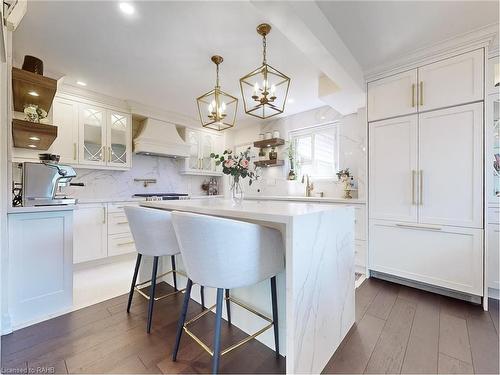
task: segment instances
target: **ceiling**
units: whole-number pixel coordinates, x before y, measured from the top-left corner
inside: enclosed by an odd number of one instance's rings
[[[284,116],[325,105],[318,98],[318,79],[339,55],[335,52],[315,59],[309,52],[324,51],[311,43],[307,32],[320,25],[320,18],[325,19],[326,25],[340,36],[339,42],[365,72],[415,50],[498,21],[499,8],[498,2],[414,1],[316,1],[287,3],[283,2],[231,1],[132,1],[136,13],[128,16],[120,11],[118,1],[29,1],[27,14],[14,34],[14,65],[20,66],[25,54],[35,55],[44,61],[45,70],[74,84],[79,80],[86,82],[88,89],[118,98],[133,101],[197,118],[196,98],[214,87],[215,68],[209,57],[215,54],[223,55],[225,61],[221,66],[221,88],[230,94],[240,97],[239,78],[261,64],[261,40],[254,27],[261,22],[278,23],[285,36],[275,25],[268,39],[268,62],[292,78],[289,96],[294,102],[287,104]],[[239,124],[255,119],[243,113],[243,106],[240,98],[238,120]],[[283,12],[294,8],[302,18],[296,24]],[[332,40],[327,31],[324,37],[325,44]],[[298,47],[300,43],[304,52],[310,47],[307,56]]]
[[[210,60],[211,55],[220,54],[225,58],[221,68],[221,84],[224,91],[240,97],[239,78],[259,66],[262,58],[262,40],[255,30],[256,26],[265,20],[252,4],[245,2],[133,2],[136,9],[135,15],[127,16],[119,11],[117,2],[65,1],[29,1],[27,14],[14,34],[14,64],[21,65],[24,55],[29,54],[39,57],[44,61],[45,71],[68,77],[64,80],[75,83],[79,80],[86,82],[88,89],[119,98],[132,100],[155,107],[173,111],[194,117],[198,116],[195,98],[212,89],[215,83],[215,66]],[[294,102],[287,104],[285,115],[299,112],[324,105],[317,97],[318,78],[321,74],[292,43],[274,28],[268,38],[268,62],[292,78],[289,96]],[[239,119],[250,117],[243,114],[243,104],[239,100]]]
[[[358,62],[365,71],[372,69],[380,65],[401,57],[419,48],[423,48],[450,38],[454,36],[468,32],[486,25],[499,22],[499,1],[340,1],[315,1],[318,5]]]

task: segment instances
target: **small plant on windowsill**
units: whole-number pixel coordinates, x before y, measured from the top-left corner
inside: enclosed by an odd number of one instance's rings
[[[250,153],[251,149],[249,146],[244,152],[240,152],[239,155],[234,154],[232,150],[225,150],[222,155],[211,153],[211,158],[215,159],[216,166],[222,165],[222,172],[225,174],[230,176],[231,180],[230,190],[233,201],[237,203],[241,202],[243,199],[243,192],[241,184],[241,180],[247,178],[249,179],[249,185],[252,185],[252,181],[257,180],[257,174],[255,170],[251,171],[250,169]]]
[[[295,149],[295,145],[293,141],[288,141],[288,146],[286,150],[288,159],[289,159],[290,169],[288,176],[288,180],[296,180],[297,177],[295,171],[295,155],[296,151]]]

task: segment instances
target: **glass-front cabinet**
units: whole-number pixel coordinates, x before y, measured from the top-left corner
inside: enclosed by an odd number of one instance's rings
[[[86,104],[80,104],[79,109],[79,164],[127,168],[131,165],[130,161],[131,155],[131,116],[128,114]]]
[[[489,130],[488,139],[488,151],[487,164],[489,179],[489,203],[500,203],[500,97],[499,93],[494,95],[489,95],[488,99],[488,120],[487,129]]]
[[[215,166],[215,161],[209,156],[213,153],[223,153],[224,141],[223,136],[193,129],[185,129],[182,133],[185,141],[190,147],[189,157],[182,161],[180,172],[181,174],[202,175],[206,175],[217,176],[222,175],[221,168]]]

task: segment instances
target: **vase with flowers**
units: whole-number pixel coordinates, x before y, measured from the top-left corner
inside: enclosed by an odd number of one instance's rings
[[[212,153],[211,158],[215,159],[216,166],[222,165],[222,172],[227,175],[229,175],[231,180],[230,185],[231,197],[235,203],[240,203],[243,199],[243,191],[241,183],[243,179],[248,178],[249,185],[251,185],[253,181],[257,179],[257,175],[255,171],[250,170],[250,154],[251,148],[249,147],[243,152],[237,154],[230,150],[225,150],[222,155]]]

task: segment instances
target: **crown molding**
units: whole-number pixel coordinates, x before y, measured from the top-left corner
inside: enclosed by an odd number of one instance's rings
[[[367,82],[415,68],[429,63],[438,60],[479,48],[488,48],[491,43],[499,33],[499,23],[484,26],[470,32],[459,35],[417,50],[409,54],[385,64],[380,65],[365,71],[365,78]]]
[[[64,81],[64,77],[58,80],[57,86],[57,90],[56,95],[60,97],[71,99],[75,96],[77,96],[79,100],[86,102],[97,102],[99,105],[124,111],[128,112],[129,108],[126,101],[122,99],[120,99],[90,90],[79,87],[74,86],[65,82]]]

